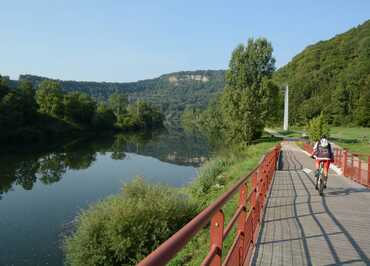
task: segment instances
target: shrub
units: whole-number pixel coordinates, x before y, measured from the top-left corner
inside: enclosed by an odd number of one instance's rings
[[[317,141],[322,137],[320,136],[326,135],[327,139],[329,137],[330,131],[329,126],[322,112],[320,115],[310,120],[307,127],[307,131],[309,135],[309,139],[312,141]]]
[[[146,184],[142,179],[135,179],[130,183],[124,185],[122,193],[104,200],[84,211],[77,217],[76,231],[74,235],[65,239],[66,265],[134,265],[143,258],[195,216],[198,208],[196,204],[190,201],[187,197],[176,190],[163,185]]]

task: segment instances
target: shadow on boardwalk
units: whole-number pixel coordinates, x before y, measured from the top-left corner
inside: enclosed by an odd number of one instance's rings
[[[370,190],[365,188],[330,172],[328,187],[324,197],[320,197],[314,187],[313,162],[293,144],[285,144],[283,148],[279,169],[276,173],[269,196],[265,214],[252,265],[370,265]]]

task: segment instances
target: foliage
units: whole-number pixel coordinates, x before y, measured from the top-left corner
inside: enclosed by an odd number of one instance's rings
[[[281,85],[288,83],[290,91],[290,108],[289,116],[292,123],[302,125],[306,124],[309,120],[323,112],[327,118],[330,124],[347,126],[351,125],[362,126],[369,126],[370,116],[370,41],[370,19],[363,24],[333,38],[326,41],[321,41],[313,45],[308,46],[305,50],[294,57],[292,61],[285,66],[279,69],[274,75],[274,80]]]
[[[329,138],[330,130],[329,126],[322,112],[319,116],[314,118],[310,120],[307,126],[307,130],[309,137],[311,141],[319,141],[322,136],[326,136],[326,138]]]
[[[214,119],[218,121],[211,122],[215,128],[220,130],[228,142],[241,143],[249,143],[253,140],[261,136],[264,127],[267,120],[272,117],[275,112],[278,102],[276,101],[278,93],[278,88],[274,85],[270,79],[274,70],[274,65],[275,61],[272,55],[272,46],[267,40],[262,38],[257,40],[250,39],[245,47],[242,43],[233,51],[228,70],[226,74],[226,86],[216,105],[211,105],[203,117],[207,121]]]
[[[126,113],[128,104],[128,97],[125,95],[121,93],[115,92],[108,98],[109,105],[111,109],[117,117]]]
[[[80,131],[98,133],[99,131],[128,130],[144,130],[158,128],[162,127],[164,117],[156,108],[149,104],[142,101],[134,102],[128,106],[126,96],[115,94],[111,96],[110,104],[116,111],[118,116],[114,114],[112,108],[103,102],[99,103],[99,109],[95,99],[85,93],[74,91],[66,93],[62,91],[60,82],[49,80],[42,80],[35,91],[31,82],[27,80],[21,80],[18,84],[18,88],[8,88],[8,79],[0,77],[0,142],[32,142],[63,137],[69,135],[78,134],[82,132]],[[130,121],[122,125],[122,121]],[[134,108],[136,111],[129,111]]]
[[[64,118],[69,121],[79,124],[87,125],[91,125],[94,116],[96,112],[96,103],[91,97],[84,93],[78,92],[71,92],[64,95],[64,101],[63,99],[64,109]]]
[[[49,80],[45,80],[40,83],[36,92],[36,100],[39,106],[39,111],[48,115],[58,118],[63,116],[63,95],[61,89],[60,83],[53,81]]]
[[[142,101],[138,101],[133,104],[130,104],[127,109],[125,115],[119,115],[117,121],[117,126],[123,129],[131,128],[144,129],[150,129],[158,127],[159,124],[161,124],[164,118],[162,114],[160,113],[158,109]]]
[[[97,107],[96,113],[95,114],[93,118],[93,122],[92,122],[95,128],[97,128],[101,130],[109,130],[116,122],[116,117],[112,110],[103,102],[100,102]]]
[[[131,183],[125,184],[121,194],[107,199],[82,212],[77,220],[77,232],[66,240],[66,261],[68,265],[134,265],[180,228],[196,214],[197,206],[184,195],[171,188],[161,185],[146,184],[142,179],[134,179]]]

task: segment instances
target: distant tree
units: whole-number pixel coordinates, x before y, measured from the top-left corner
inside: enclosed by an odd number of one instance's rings
[[[0,101],[9,91],[9,89],[7,79],[6,79],[0,75]]]
[[[107,106],[104,102],[100,102],[97,107],[97,110],[93,119],[93,123],[95,128],[102,129],[112,129],[114,126],[116,122],[116,118],[112,110],[109,108]]]
[[[91,97],[84,93],[78,92],[70,92],[65,95],[63,100],[64,106],[64,116],[67,121],[69,121],[84,125],[90,125],[94,116],[96,109],[96,103]]]
[[[5,95],[2,99],[0,103],[0,120],[1,130],[9,131],[14,130],[21,127],[25,124],[26,120],[26,115],[23,104],[23,98],[17,91],[13,90]]]
[[[29,121],[33,121],[36,119],[38,107],[35,97],[35,91],[31,82],[26,80],[22,80],[19,84],[17,90],[17,91],[20,95],[22,98],[23,106],[23,110],[25,114],[26,119]]]
[[[137,101],[134,103],[129,105],[127,109],[127,114],[117,116],[117,126],[121,128],[128,129],[144,129],[159,128],[163,126],[163,122],[164,118],[163,114],[155,107],[143,101]]]
[[[61,90],[61,86],[59,82],[49,80],[45,80],[40,83],[36,92],[36,100],[39,106],[39,112],[47,114],[55,117],[62,118],[63,116],[63,95]]]
[[[122,93],[115,92],[110,96],[108,100],[109,104],[109,107],[113,110],[114,114],[118,117],[118,116],[126,113],[126,111],[128,104],[128,96]]]
[[[274,101],[274,96],[277,92],[277,87],[272,84],[269,80],[274,70],[274,65],[275,61],[272,55],[272,46],[267,40],[262,38],[257,40],[249,39],[247,46],[240,45],[233,51],[226,77],[226,86],[221,98],[221,104],[223,120],[225,127],[225,135],[228,140],[232,142],[249,142],[259,137],[264,127],[265,123]]]

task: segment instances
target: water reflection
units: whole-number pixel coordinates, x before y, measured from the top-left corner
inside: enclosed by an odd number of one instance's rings
[[[126,156],[126,152],[154,157],[162,161],[180,165],[191,166],[197,167],[208,157],[209,149],[206,140],[202,137],[198,135],[193,135],[181,130],[171,130],[153,134],[138,134],[132,135],[126,134],[122,134],[106,136],[93,139],[76,140],[63,145],[50,151],[16,154],[0,154],[0,199],[16,186],[20,186],[25,190],[31,190],[37,180],[46,185],[50,185],[61,180],[68,169],[77,170],[87,169],[92,166],[96,160],[98,154],[105,154],[109,152],[112,160],[125,160]]]

